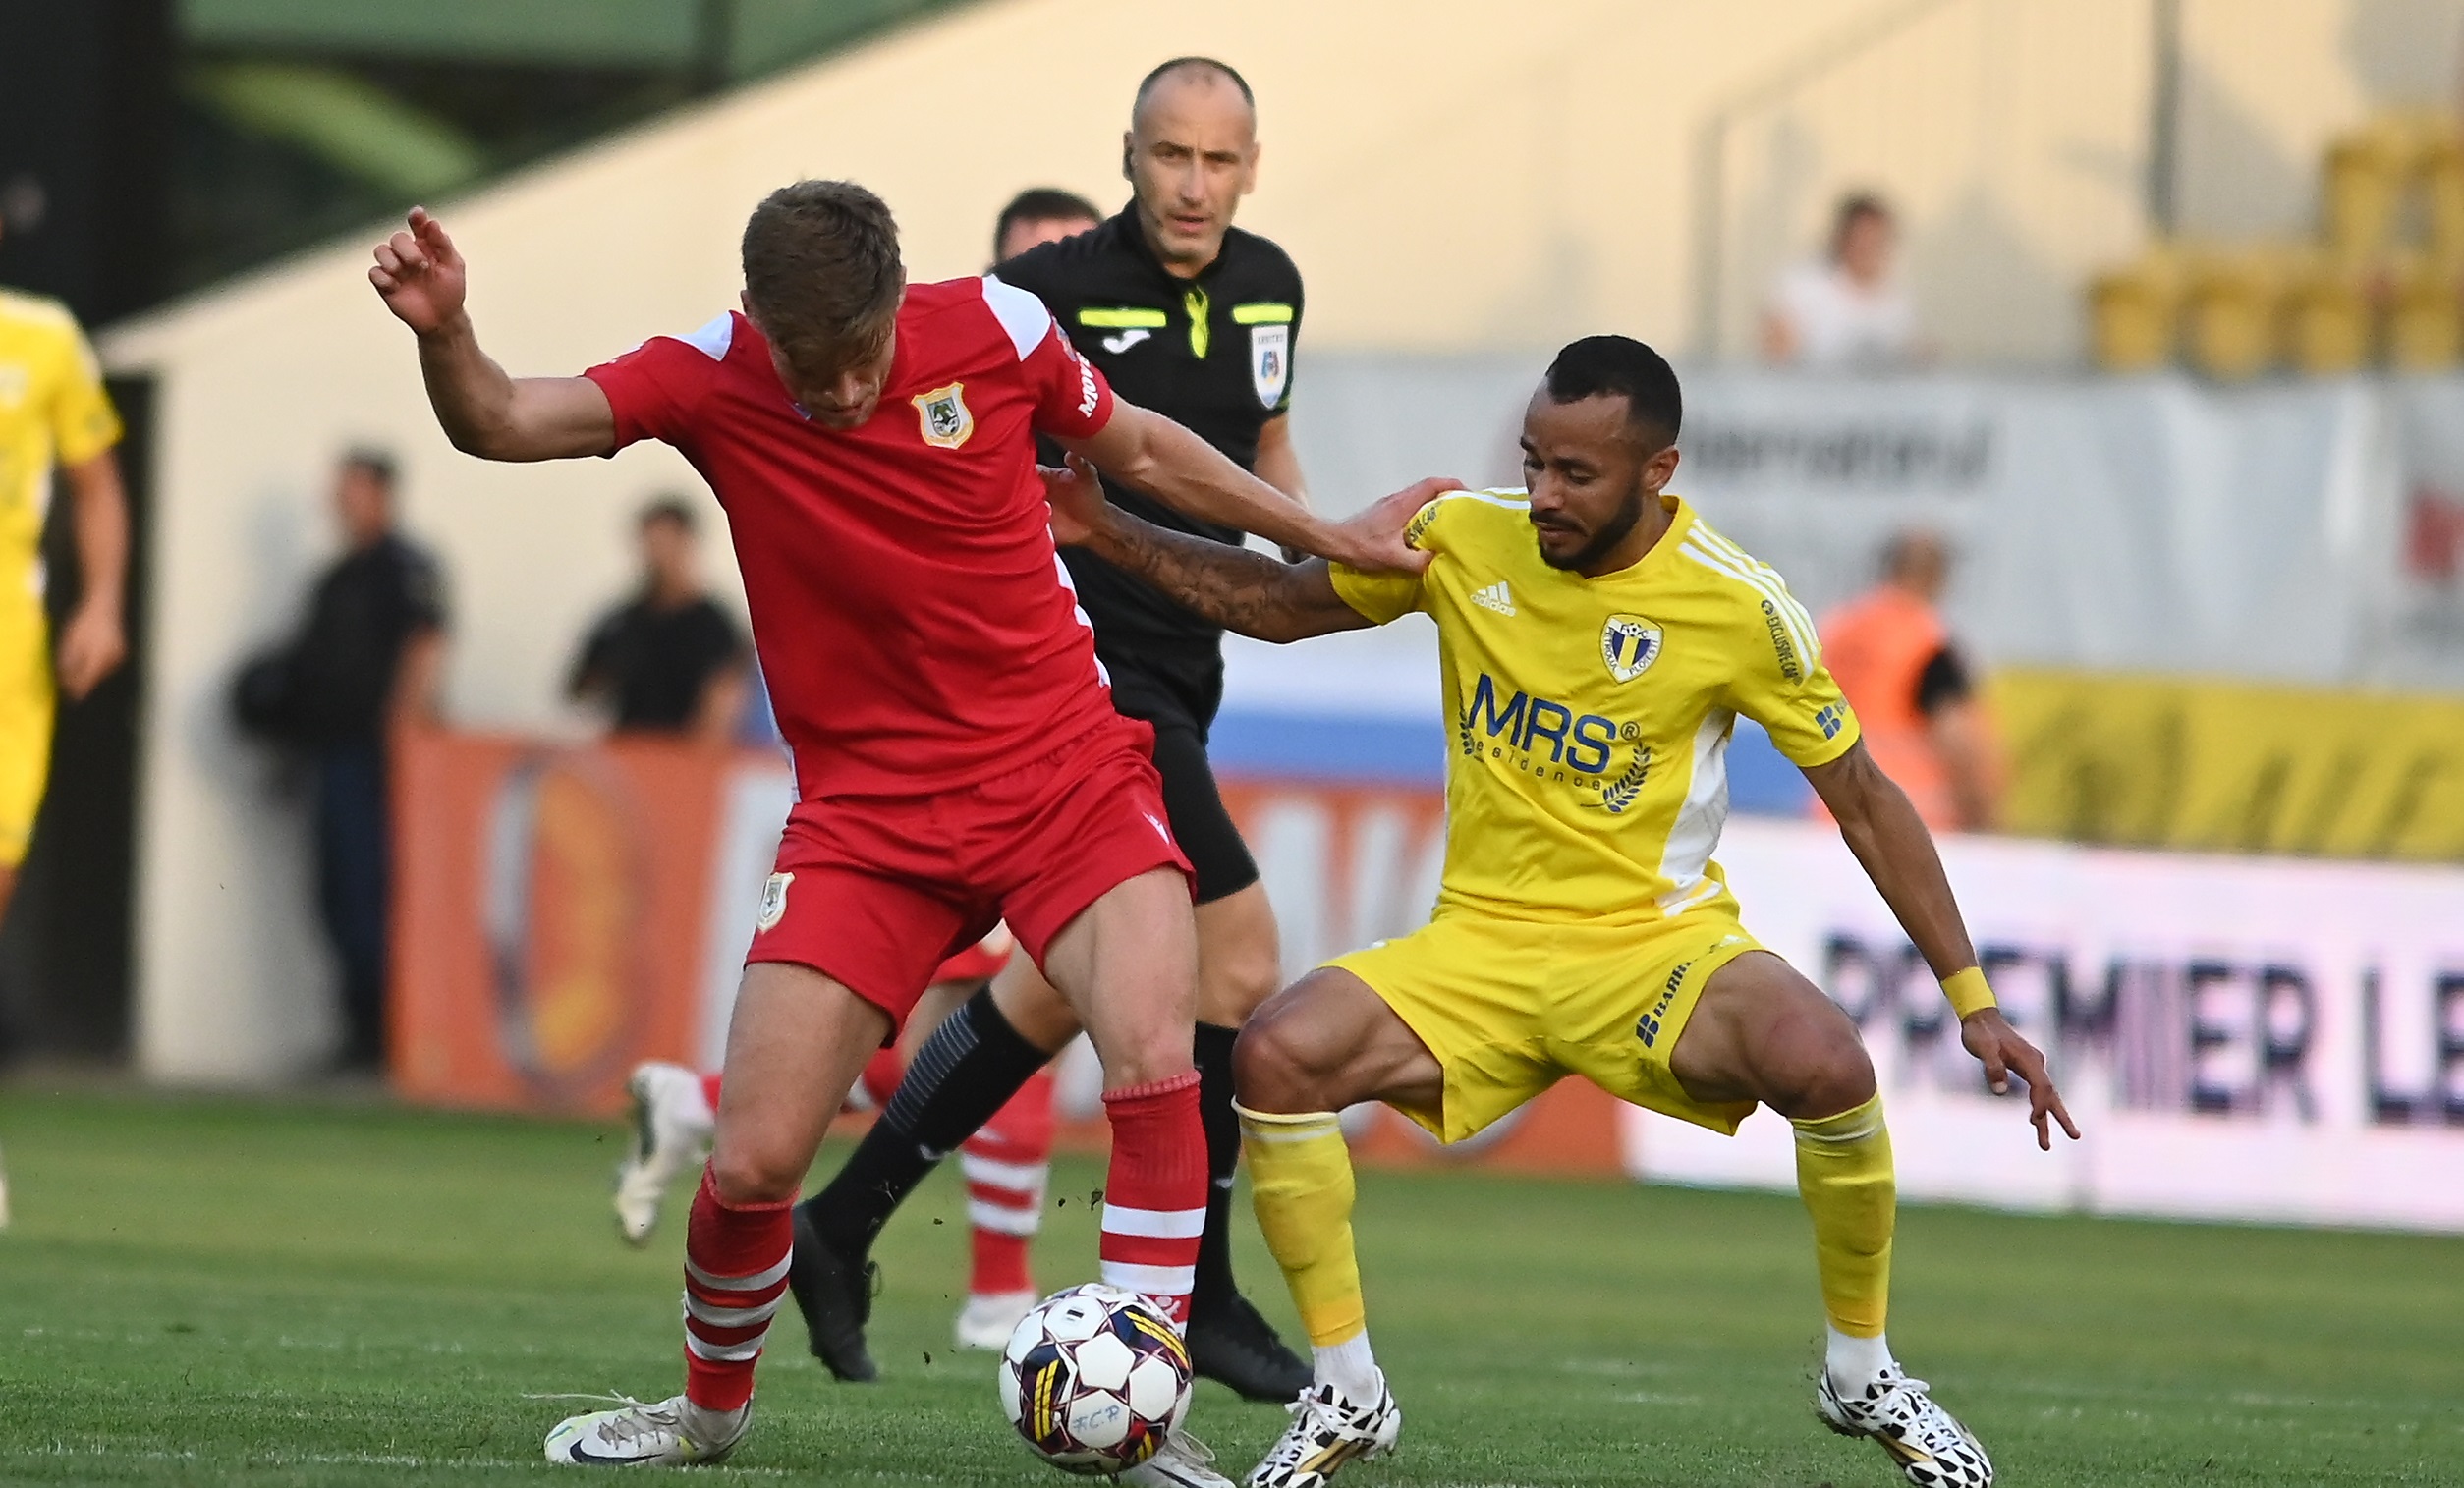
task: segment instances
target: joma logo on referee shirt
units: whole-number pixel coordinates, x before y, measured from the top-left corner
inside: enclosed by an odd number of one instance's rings
[[[1611,747],[1620,733],[1618,722],[1597,714],[1579,714],[1562,703],[1517,690],[1501,704],[1498,686],[1488,674],[1482,673],[1459,723],[1466,753],[1477,753],[1482,742],[1478,735],[1502,744],[1491,746],[1532,753],[1540,742],[1547,743],[1549,762],[1584,775],[1596,775],[1609,763]]]

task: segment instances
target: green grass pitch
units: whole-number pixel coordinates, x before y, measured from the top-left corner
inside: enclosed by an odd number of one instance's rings
[[[525,1393],[623,1391],[655,1400],[679,1382],[678,1211],[642,1253],[615,1241],[603,1183],[621,1137],[610,1129],[350,1107],[45,1094],[21,1086],[0,1096],[16,1226],[0,1236],[0,1483],[105,1484],[498,1482],[538,1477],[542,1434],[569,1407]],[[2464,1484],[2464,1240],[2036,1218],[1920,1207],[1903,1214],[1892,1336],[1899,1352],[1988,1443],[2007,1485]],[[1820,1331],[1805,1220],[1793,1199],[1438,1174],[1364,1174],[1359,1227],[1376,1342],[1408,1410],[1402,1454],[1346,1471],[1354,1486],[1636,1484],[1879,1488],[1897,1481],[1874,1447],[1830,1438],[1811,1418],[1808,1387]],[[837,1387],[806,1356],[791,1313],[773,1338],[755,1434],[733,1462],[703,1479],[860,1484],[1057,1484],[998,1418],[987,1354],[954,1355],[947,1342],[964,1248],[960,1188],[943,1174],[903,1214],[880,1247],[889,1283],[875,1313],[881,1385]],[[1055,1288],[1092,1271],[1092,1162],[1061,1163],[1038,1279]],[[1194,1420],[1237,1478],[1285,1418],[1205,1385]],[[1288,1328],[1291,1313],[1254,1232],[1245,1224],[1241,1264],[1252,1293]]]

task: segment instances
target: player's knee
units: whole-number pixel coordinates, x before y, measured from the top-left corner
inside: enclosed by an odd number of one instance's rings
[[[1297,1113],[1326,1109],[1316,1066],[1323,1054],[1302,1033],[1302,1020],[1291,1005],[1269,1001],[1256,1011],[1242,1028],[1233,1053],[1236,1096],[1252,1109],[1279,1113]]]
[[[714,1148],[708,1163],[711,1180],[721,1201],[731,1204],[786,1202],[797,1198],[810,1157],[800,1162],[780,1144],[739,1139],[721,1141]]]
[[[1781,1115],[1793,1119],[1816,1120],[1849,1111],[1875,1096],[1878,1086],[1870,1057],[1851,1028],[1844,1027],[1809,1042],[1787,1072],[1773,1104]]]
[[[1225,1027],[1241,1026],[1277,989],[1281,975],[1276,950],[1271,943],[1260,945],[1245,942],[1217,953],[1211,947],[1202,968],[1200,1018]]]

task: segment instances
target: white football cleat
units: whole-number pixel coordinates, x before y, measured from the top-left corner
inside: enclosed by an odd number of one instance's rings
[[[1236,1488],[1232,1481],[1213,1469],[1214,1453],[1184,1429],[1175,1429],[1167,1435],[1152,1457],[1143,1463],[1115,1475],[1113,1481],[1137,1488]]]
[[[616,1169],[613,1204],[623,1240],[636,1246],[645,1243],[655,1226],[666,1191],[680,1172],[706,1159],[716,1125],[698,1075],[678,1065],[647,1061],[637,1067],[628,1081],[634,1130],[634,1146]]]
[[[1245,1479],[1250,1488],[1321,1488],[1346,1461],[1383,1457],[1395,1450],[1403,1423],[1400,1407],[1381,1378],[1376,1399],[1357,1405],[1333,1382],[1316,1383],[1287,1407],[1293,1419],[1280,1439]]]
[[[1040,1299],[1037,1294],[1028,1291],[996,1294],[971,1294],[955,1321],[955,1340],[959,1349],[1003,1351],[1019,1324]]]
[[[624,1396],[571,1398],[617,1401],[617,1407],[588,1413],[563,1420],[544,1440],[547,1461],[563,1465],[674,1466],[715,1462],[725,1458],[743,1439],[750,1426],[751,1402],[733,1411],[704,1410],[681,1395],[656,1404],[644,1404]]]
[[[1855,1396],[1839,1391],[1826,1368],[1820,1372],[1816,1399],[1817,1415],[1835,1433],[1875,1440],[1900,1469],[1908,1482],[1922,1488],[1989,1488],[1995,1478],[1990,1460],[1975,1436],[1929,1396],[1930,1386],[1894,1366]]]

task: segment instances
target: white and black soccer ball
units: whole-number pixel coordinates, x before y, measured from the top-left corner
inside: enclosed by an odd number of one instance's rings
[[[1137,1295],[1095,1283],[1059,1292],[1032,1308],[1012,1334],[997,1372],[1003,1411],[1033,1452],[1057,1467],[1090,1475],[1117,1473],[1145,1462],[1186,1416],[1192,1397],[1192,1370],[1185,1345],[1172,1325]]]

